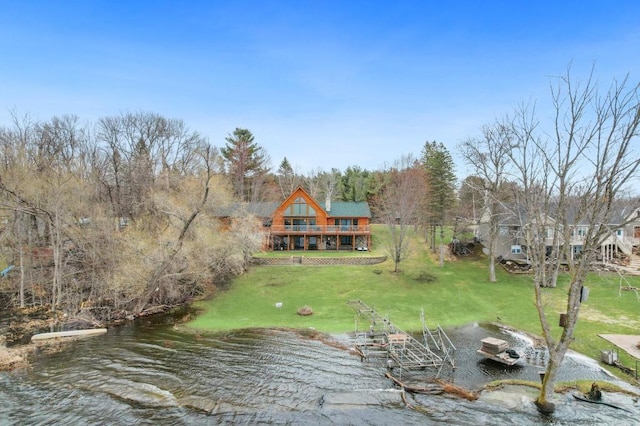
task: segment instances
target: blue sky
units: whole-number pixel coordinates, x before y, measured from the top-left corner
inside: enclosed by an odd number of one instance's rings
[[[9,124],[9,109],[44,120],[56,115],[73,114],[90,123],[99,117],[143,111],[180,119],[219,147],[236,127],[248,128],[270,155],[275,169],[285,156],[299,172],[354,166],[374,170],[408,153],[419,155],[425,140],[443,142],[455,156],[456,144],[479,133],[482,126],[512,111],[521,101],[536,100],[543,116],[549,100],[550,76],[563,74],[570,61],[576,74],[586,73],[595,62],[597,76],[606,82],[629,73],[634,81],[640,80],[640,1],[374,1],[172,1],[10,1],[0,0],[0,124]],[[462,178],[466,170],[460,163],[458,173]]]

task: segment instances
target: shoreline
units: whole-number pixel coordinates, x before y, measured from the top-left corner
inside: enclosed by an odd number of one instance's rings
[[[64,338],[64,340],[58,338],[47,341],[41,341],[37,343],[29,343],[8,347],[4,346],[0,346],[0,371],[9,371],[26,368],[30,367],[32,362],[40,355],[51,354],[63,351],[68,343],[78,338]]]

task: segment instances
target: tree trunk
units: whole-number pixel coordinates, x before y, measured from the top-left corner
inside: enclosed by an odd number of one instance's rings
[[[25,284],[24,256],[22,247],[18,247],[19,254],[20,274],[20,285],[19,292],[20,308],[24,308],[25,306],[24,294]]]
[[[62,240],[60,228],[60,221],[57,214],[55,218],[56,223],[52,232],[53,236],[53,240],[51,241],[53,250],[53,257],[54,265],[51,304],[51,311],[54,312],[61,298],[62,263]]]
[[[564,354],[560,355],[551,350],[549,352],[549,362],[542,381],[542,389],[535,403],[539,410],[540,411],[547,414],[555,411],[555,405],[552,401],[554,393],[555,378],[558,372],[560,364]]]
[[[496,261],[495,252],[495,248],[497,236],[497,232],[493,232],[493,235],[490,236],[489,253],[489,282],[493,283],[497,282],[495,265]]]
[[[492,252],[491,254],[490,252],[489,259],[489,282],[493,283],[497,282],[496,276],[495,263],[495,257]]]
[[[440,260],[439,265],[440,267],[444,267],[444,233],[443,226],[441,223],[440,228]]]

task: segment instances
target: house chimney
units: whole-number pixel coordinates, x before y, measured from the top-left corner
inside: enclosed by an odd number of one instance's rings
[[[325,210],[328,212],[330,212],[331,208],[331,199],[330,195],[327,195],[326,198],[325,206]]]

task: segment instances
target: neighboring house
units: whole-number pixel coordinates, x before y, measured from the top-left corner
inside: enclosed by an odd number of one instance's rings
[[[599,261],[609,262],[619,258],[623,255],[629,257],[637,253],[640,246],[640,208],[626,208],[612,218],[611,223],[603,225],[610,232],[600,243]],[[503,207],[503,211],[498,213],[497,217],[498,229],[498,237],[494,245],[496,257],[514,260],[527,260],[527,248],[525,238],[529,223],[521,218],[511,210]],[[584,240],[588,230],[588,224],[577,223],[572,225],[570,243],[572,256],[578,256],[583,249]],[[476,237],[485,247],[489,247],[490,241],[489,224],[490,214],[485,209],[477,225]],[[545,239],[549,248],[553,243],[553,228],[549,227],[546,231]],[[553,218],[547,218],[548,223],[553,223]]]
[[[250,203],[245,206],[247,212],[262,220],[265,236],[263,250],[368,250],[371,245],[371,234],[370,230],[371,212],[367,202],[333,202],[328,199],[323,203],[313,199],[303,188],[299,187],[281,203]]]
[[[495,220],[497,224],[497,232],[498,238],[493,242],[494,254],[496,258],[519,259],[526,259],[526,255],[523,251],[524,241],[524,235],[522,229],[521,221],[517,215],[505,208],[505,206],[499,205],[500,211],[496,212],[495,216]],[[481,214],[475,229],[475,239],[488,248],[492,242],[490,228],[491,213],[490,208],[486,207],[482,209]]]

